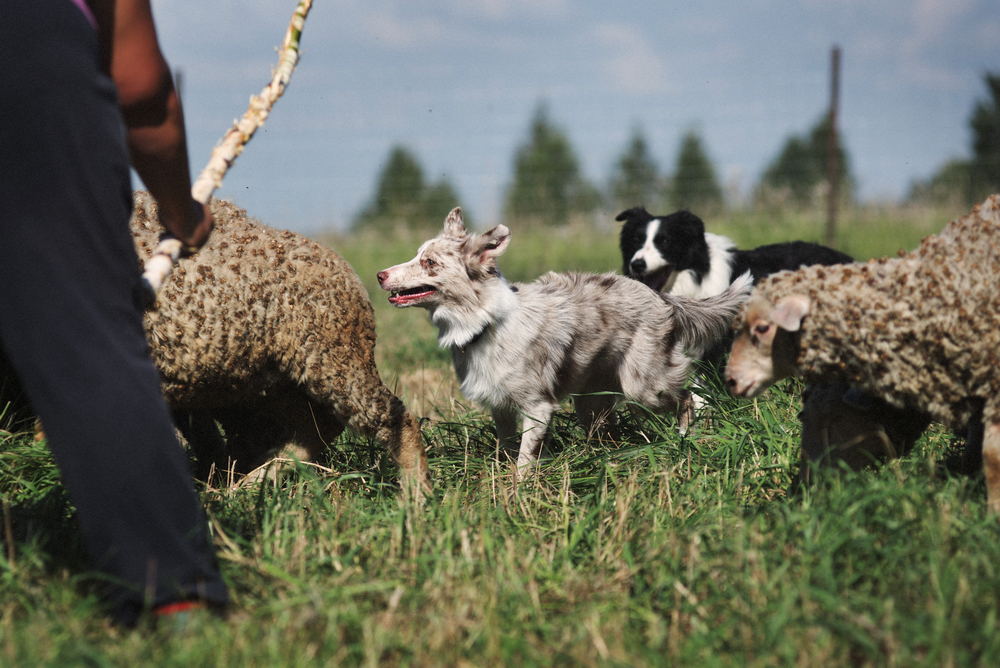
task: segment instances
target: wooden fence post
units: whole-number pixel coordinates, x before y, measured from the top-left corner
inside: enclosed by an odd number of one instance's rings
[[[829,114],[829,129],[827,167],[828,191],[828,204],[826,234],[826,244],[831,247],[835,247],[837,234],[837,223],[839,188],[838,141],[837,119],[839,98],[839,84],[840,50],[839,46],[834,46],[831,55],[831,94]]]

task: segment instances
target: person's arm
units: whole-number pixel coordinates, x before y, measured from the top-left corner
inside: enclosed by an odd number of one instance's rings
[[[101,29],[102,52],[107,53],[109,72],[119,91],[120,106],[128,132],[128,141],[132,164],[159,205],[159,221],[187,247],[198,248],[206,242],[214,223],[208,207],[193,200],[183,116],[180,101],[174,87],[169,68],[159,47],[149,0],[95,0],[92,4]]]

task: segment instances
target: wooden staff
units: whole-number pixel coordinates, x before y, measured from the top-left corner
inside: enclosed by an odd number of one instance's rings
[[[211,158],[192,186],[192,197],[203,205],[208,203],[215,189],[221,186],[223,177],[258,128],[263,125],[274,103],[282,94],[298,61],[299,41],[306,17],[311,7],[312,0],[300,0],[295,10],[281,47],[279,63],[269,84],[264,88],[259,96],[251,96],[248,110],[222,138],[213,150]],[[155,303],[156,295],[169,276],[182,251],[182,243],[172,235],[164,234],[152,255],[145,263],[142,278],[151,305]]]

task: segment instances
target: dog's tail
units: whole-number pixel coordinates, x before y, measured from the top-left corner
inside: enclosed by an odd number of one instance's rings
[[[741,306],[747,299],[753,287],[753,278],[748,270],[735,280],[726,291],[718,295],[703,299],[697,299],[661,294],[665,301],[673,306],[677,340],[683,349],[697,355],[727,334]]]

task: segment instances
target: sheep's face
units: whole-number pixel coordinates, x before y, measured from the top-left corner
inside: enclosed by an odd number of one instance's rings
[[[728,387],[733,394],[750,398],[759,395],[775,382],[793,374],[798,353],[798,338],[794,333],[799,331],[803,320],[809,312],[810,300],[802,295],[792,295],[783,299],[775,306],[765,298],[755,295],[748,301],[738,328],[725,374]]]

